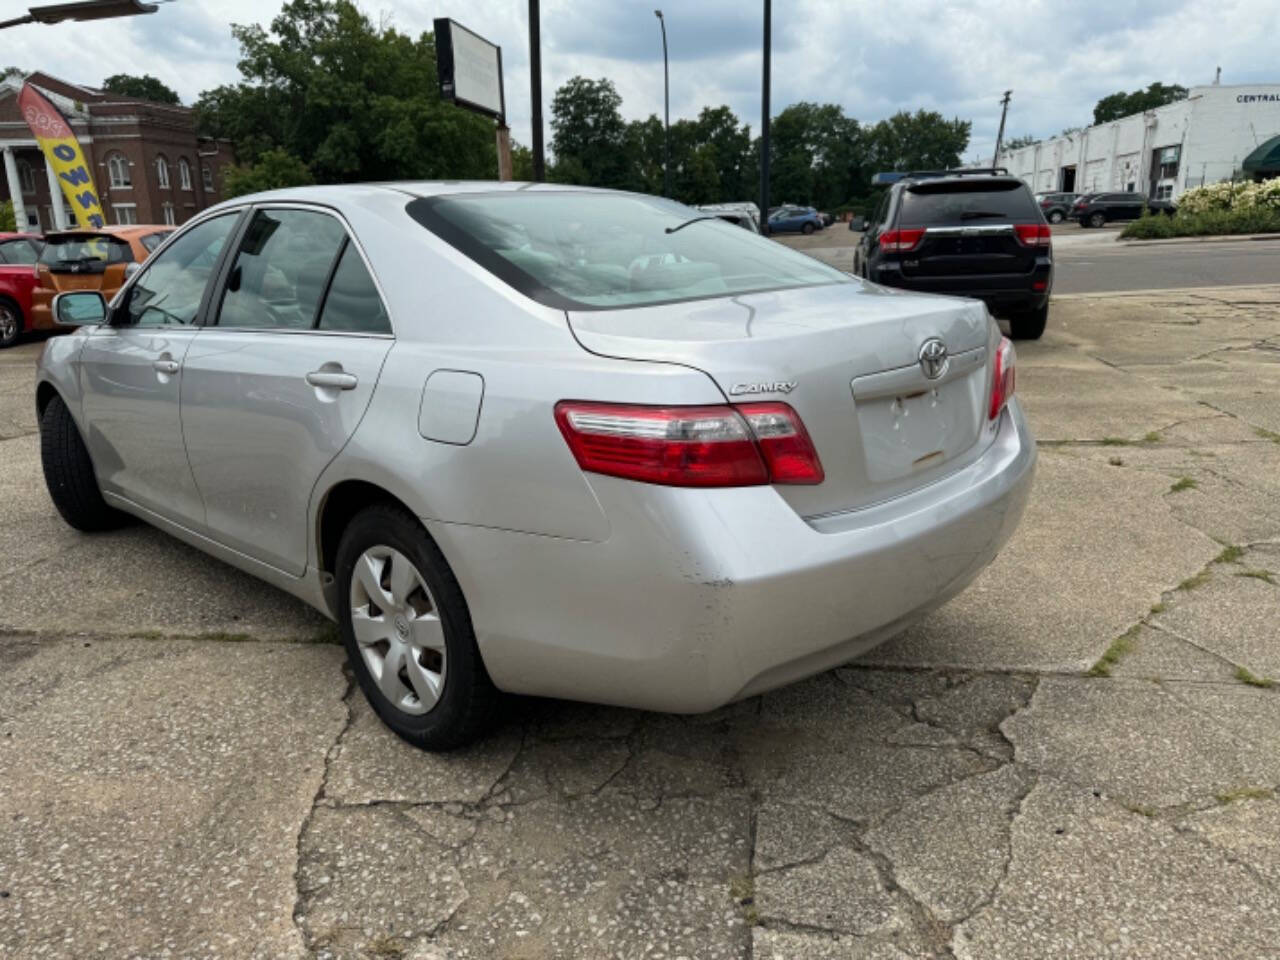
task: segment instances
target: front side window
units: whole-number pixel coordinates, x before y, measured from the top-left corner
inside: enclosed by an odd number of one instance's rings
[[[187,231],[148,264],[144,272],[127,291],[118,311],[122,323],[139,326],[187,325],[194,322],[206,287],[217,263],[219,255],[238,218],[239,213],[229,213],[206,220]]]
[[[191,173],[189,162],[185,157],[181,157],[178,162],[180,186],[182,190],[189,191],[192,189]]]
[[[113,153],[108,158],[107,162],[110,186],[114,189],[122,189],[131,187],[131,179],[128,161],[121,153]]]
[[[264,329],[310,329],[314,327],[323,294],[346,236],[343,226],[333,216],[315,211],[289,209],[256,211],[245,233],[230,270],[217,322],[219,326]]]
[[[610,309],[738,295],[758,291],[851,282],[852,278],[811,258],[676,202],[653,197],[568,191],[449,195],[412,200],[406,210],[416,221],[521,293],[556,309]]]

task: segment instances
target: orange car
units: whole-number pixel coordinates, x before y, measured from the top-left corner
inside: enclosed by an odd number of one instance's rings
[[[130,225],[91,229],[76,229],[46,234],[38,266],[38,280],[33,291],[30,330],[55,329],[51,311],[52,299],[56,294],[72,290],[98,290],[108,302],[138,267],[175,228],[167,225]]]

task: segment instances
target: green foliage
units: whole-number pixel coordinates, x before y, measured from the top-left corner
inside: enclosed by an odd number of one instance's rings
[[[14,208],[13,204],[11,200],[4,200],[0,202],[0,232],[15,232],[17,229]]]
[[[138,76],[126,74],[115,74],[105,79],[102,84],[103,90],[124,96],[168,104],[180,104],[179,95],[160,80],[148,74]]]
[[[1022,135],[1005,141],[1002,145],[1002,152],[1016,150],[1039,143],[1041,139],[1030,135]]]
[[[283,150],[271,149],[261,154],[255,164],[230,167],[226,170],[224,180],[224,197],[228,198],[267,190],[306,185],[314,183],[310,170],[303,161]]]
[[[241,46],[241,81],[203,92],[194,107],[200,133],[234,141],[238,162],[252,171],[274,150],[304,161],[315,182],[439,178],[495,178],[497,173],[493,121],[439,100],[433,36],[426,33],[415,40],[389,27],[376,26],[351,0],[289,0],[267,30],[258,25],[235,25],[231,30]],[[278,172],[284,165],[275,155],[267,164]]]
[[[1128,93],[1121,91],[1102,98],[1096,104],[1094,110],[1094,123],[1098,125],[1185,99],[1188,95],[1188,89],[1179,85],[1166,85],[1155,81],[1145,90],[1139,90]]]
[[[627,149],[628,131],[620,110],[622,100],[611,80],[606,79],[594,80],[575,75],[555,92],[551,107],[552,150],[556,159],[550,178],[559,182],[578,183],[602,187],[625,188],[629,182]]]
[[[1180,210],[1173,216],[1145,213],[1141,218],[1128,224],[1121,233],[1122,238],[1144,240],[1199,236],[1280,233],[1280,207],[1242,207],[1228,210],[1214,210],[1201,213],[1187,213]]]

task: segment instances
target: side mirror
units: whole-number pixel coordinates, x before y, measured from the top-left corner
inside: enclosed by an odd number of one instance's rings
[[[853,218],[852,218],[849,224],[849,230],[856,232],[865,232],[867,225],[866,218],[862,216],[858,216]]]
[[[55,295],[53,302],[53,314],[58,325],[66,327],[76,327],[103,324],[107,316],[107,305],[101,293],[94,291],[73,291]]]

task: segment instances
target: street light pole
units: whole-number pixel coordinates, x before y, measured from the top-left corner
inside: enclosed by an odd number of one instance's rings
[[[654,11],[655,16],[659,19],[662,33],[664,64],[664,160],[663,183],[663,195],[667,197],[671,196],[670,183],[670,153],[669,130],[669,78],[667,37],[665,27],[665,20],[661,9]]]
[[[145,3],[138,0],[81,0],[77,2],[44,5],[30,8],[24,16],[0,22],[0,29],[32,23],[55,24],[68,20],[84,21],[115,18],[155,13],[159,7],[154,3]]]
[[[764,0],[763,67],[761,133],[760,148],[760,172],[761,176],[760,191],[761,202],[760,217],[760,233],[768,235],[768,222],[770,175],[770,82],[771,60],[771,0]]]
[[[538,182],[545,181],[545,158],[543,132],[540,47],[540,21],[539,0],[529,0],[530,77],[531,106],[533,179]]]

